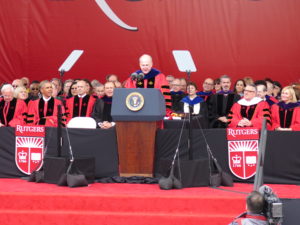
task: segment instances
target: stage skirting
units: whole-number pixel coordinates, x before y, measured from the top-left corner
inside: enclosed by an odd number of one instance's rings
[[[300,184],[300,159],[299,142],[300,132],[280,132],[268,131],[264,170],[264,183],[295,184]],[[69,129],[70,138],[72,147],[75,157],[85,156],[94,157],[96,162],[96,178],[105,177],[118,176],[118,164],[117,141],[115,129],[106,130],[94,129]],[[204,135],[212,151],[224,170],[229,173],[226,133],[226,129],[203,129],[205,130],[194,129],[192,132],[192,146],[194,159],[205,158],[207,157],[206,145]],[[19,171],[15,163],[15,132],[14,128],[1,127],[0,130],[0,178],[7,178],[26,176]],[[177,146],[180,132],[180,129],[166,129],[162,130],[158,130],[156,136],[155,171],[159,171],[159,167],[161,166],[161,162],[172,159]],[[57,140],[56,128],[46,128],[46,138],[47,150],[46,155],[56,156]],[[188,159],[187,144],[188,131],[184,130],[181,144],[180,145],[180,159]],[[67,157],[69,149],[65,129],[63,129],[63,146],[62,153]],[[244,182],[252,182],[253,178],[246,180],[242,180],[233,176],[235,181]]]

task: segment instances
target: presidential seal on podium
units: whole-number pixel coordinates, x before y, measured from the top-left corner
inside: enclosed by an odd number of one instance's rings
[[[134,111],[138,111],[142,109],[144,105],[144,99],[143,95],[137,92],[133,92],[129,94],[126,98],[126,105],[129,110]]]

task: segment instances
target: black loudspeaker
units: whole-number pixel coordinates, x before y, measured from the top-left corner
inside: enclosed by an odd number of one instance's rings
[[[44,180],[46,183],[57,184],[62,175],[66,173],[69,165],[70,161],[68,158],[62,157],[54,157],[48,156],[44,158]],[[95,158],[93,157],[78,157],[80,158],[75,158],[72,167],[70,171],[70,173],[79,173],[84,174],[89,184],[90,183],[94,183],[95,177]]]
[[[176,159],[174,166],[175,166],[174,170],[174,174],[177,179],[181,180],[182,186],[183,187],[194,187],[209,186],[210,182],[209,167],[209,160],[207,159],[198,159],[194,160],[180,160],[180,165],[178,165],[178,161]],[[170,169],[172,161],[170,160],[160,160],[158,163],[157,170],[156,168],[155,175],[157,177],[168,177],[170,172]],[[177,167],[179,166],[180,168]]]

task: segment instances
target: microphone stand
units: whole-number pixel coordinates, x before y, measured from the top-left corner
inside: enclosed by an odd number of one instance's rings
[[[170,172],[168,177],[163,177],[159,179],[159,187],[164,190],[169,190],[174,188],[176,189],[180,189],[182,188],[181,177],[180,161],[179,152],[179,148],[181,141],[184,128],[186,119],[184,120],[181,128],[178,142],[177,147],[175,151],[171,165]],[[174,174],[175,164],[176,158],[178,158],[178,167],[179,179],[176,178]]]
[[[233,186],[233,180],[231,176],[227,173],[223,171],[220,165],[217,160],[214,156],[207,141],[206,137],[203,131],[203,129],[199,120],[199,118],[196,118],[196,120],[200,129],[201,133],[206,145],[206,150],[208,155],[209,165],[210,184],[212,186],[214,186],[213,181],[212,167],[210,160],[211,159],[217,170],[220,175],[220,185],[229,186]]]
[[[61,105],[58,105],[57,108],[58,112],[57,119],[58,117],[57,132],[57,156],[60,157],[61,157],[62,149],[62,128],[61,124],[62,120],[62,112]]]
[[[63,81],[63,77],[65,72],[64,70],[60,70],[59,72],[61,81]]]
[[[189,120],[188,125],[188,150],[189,160],[192,160],[193,159],[192,142],[192,119],[191,114],[192,110],[191,110],[193,106],[190,106],[189,104],[189,113],[188,122]],[[189,70],[186,71],[187,77],[187,82],[188,84],[191,80],[190,81],[191,75],[191,71]],[[188,92],[189,94],[189,91]]]
[[[65,131],[66,129],[66,133],[69,149],[69,164],[67,169],[65,173],[61,175],[57,184],[57,185],[61,186],[78,187],[88,186],[88,182],[85,176],[82,172],[78,170],[77,166],[75,164],[75,160],[71,144],[70,139],[68,128],[66,125]]]
[[[193,158],[192,143],[192,119],[191,112],[192,106],[189,106],[190,114],[189,112],[188,122],[189,120],[188,125],[189,125],[188,128],[188,148],[189,160],[192,160]]]

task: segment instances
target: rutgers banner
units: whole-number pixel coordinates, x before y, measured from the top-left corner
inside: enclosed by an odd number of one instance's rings
[[[17,166],[20,171],[28,175],[32,173],[33,171],[38,170],[42,167],[43,161],[45,131],[45,127],[39,126],[24,126],[16,125],[16,140],[15,161]]]
[[[241,179],[248,179],[255,175],[258,156],[258,145],[259,133],[258,129],[250,128],[227,128],[228,152],[228,157],[229,167],[232,173],[237,177]]]

